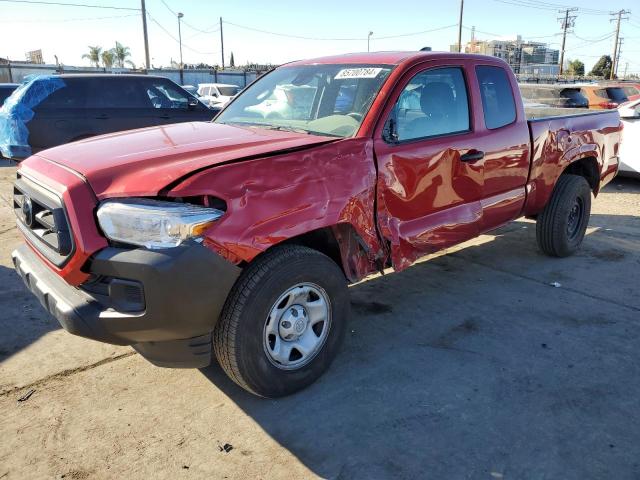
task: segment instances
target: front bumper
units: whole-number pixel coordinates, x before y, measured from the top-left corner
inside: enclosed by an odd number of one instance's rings
[[[203,367],[211,362],[211,335],[227,297],[241,270],[207,248],[195,242],[190,242],[179,247],[161,250],[106,248],[100,251],[91,259],[88,269],[95,282],[77,288],[69,284],[47,267],[28,245],[23,245],[11,254],[16,270],[32,293],[36,295],[46,310],[53,315],[66,330],[73,334],[103,342],[120,345],[131,345],[148,360],[159,366],[182,367]]]

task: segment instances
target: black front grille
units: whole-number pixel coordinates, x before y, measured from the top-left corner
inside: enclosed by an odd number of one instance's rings
[[[73,243],[68,221],[62,201],[59,196],[28,178],[22,175],[18,174],[14,187],[13,204],[14,210],[18,220],[17,224],[21,230],[30,241],[42,254],[56,265],[61,266],[66,261],[73,251]]]

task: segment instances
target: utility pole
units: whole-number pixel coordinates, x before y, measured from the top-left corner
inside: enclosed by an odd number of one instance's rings
[[[628,62],[625,62],[624,79],[628,78],[627,77]]]
[[[615,70],[614,71],[616,77],[618,72],[619,61],[621,57],[621,49],[624,39],[623,37],[620,37],[618,41],[617,55],[616,56]]]
[[[367,39],[367,52],[370,52],[370,41],[372,34],[373,36],[373,31],[369,31]]]
[[[141,9],[143,29],[144,42],[145,52],[145,58],[146,68],[148,71],[151,67],[150,63],[150,59],[148,39],[147,26],[146,11],[145,0],[141,0]]]
[[[183,60],[182,51],[181,30],[181,19],[184,15],[180,12],[178,12],[177,16],[178,20],[179,40],[180,62],[180,80],[181,84],[184,84],[183,71]]]
[[[461,0],[460,5],[459,21],[458,30],[458,52],[461,53],[462,51],[461,39],[462,35],[462,24],[463,18],[464,0]]]
[[[221,53],[221,65],[223,71],[225,67],[224,53],[224,49],[223,28],[223,21],[221,16],[219,20],[220,22],[220,33]]]
[[[568,8],[564,11],[564,17],[557,18],[561,23],[563,34],[561,52],[559,70],[559,75],[563,75],[566,38],[567,30],[575,25],[576,15],[570,15],[570,12],[578,11],[578,8]],[[563,13],[561,9],[560,13]]]
[[[477,53],[475,47],[475,33],[476,27],[474,26],[472,26],[471,33],[471,42],[470,40],[471,46],[471,52],[469,53]]]
[[[620,23],[622,19],[628,20],[630,17],[622,17],[632,12],[623,9],[611,14],[614,18],[610,19],[610,23],[612,20],[617,22],[615,38],[613,54],[611,69],[610,74],[610,80],[614,80],[616,65],[618,60],[617,55],[619,34],[620,28]],[[614,17],[617,16],[617,19]]]

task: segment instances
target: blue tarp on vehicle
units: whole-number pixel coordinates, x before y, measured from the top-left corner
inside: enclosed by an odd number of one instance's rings
[[[6,158],[25,158],[31,155],[31,148],[28,143],[29,132],[26,125],[34,116],[34,108],[52,93],[61,88],[66,87],[63,79],[57,76],[38,76],[24,82],[5,101],[0,110],[0,152]]]

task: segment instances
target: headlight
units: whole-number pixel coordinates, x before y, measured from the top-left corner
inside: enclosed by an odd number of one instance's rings
[[[121,199],[102,202],[97,212],[98,222],[106,237],[113,241],[142,246],[152,249],[176,247],[186,239],[199,236],[225,213],[221,210],[190,204],[167,201],[160,201],[148,199]]]

